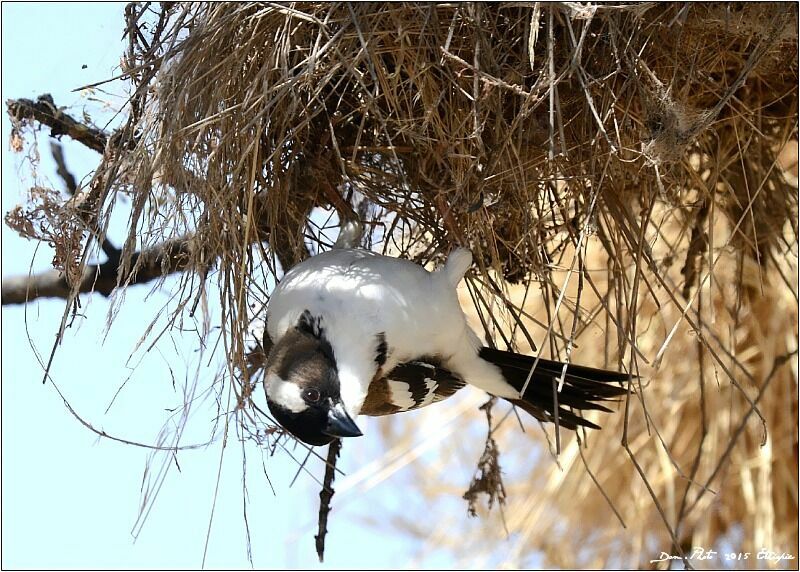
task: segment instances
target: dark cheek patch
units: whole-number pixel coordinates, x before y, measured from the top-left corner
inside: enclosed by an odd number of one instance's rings
[[[297,328],[301,331],[310,335],[315,338],[319,338],[323,333],[324,331],[321,325],[321,318],[313,316],[308,310],[304,310],[299,319],[298,318]]]
[[[296,328],[299,332],[309,335],[318,342],[318,349],[325,357],[329,362],[331,366],[335,367],[336,363],[333,349],[325,334],[325,330],[322,324],[322,318],[319,316],[313,316],[308,310],[304,310],[299,319]]]

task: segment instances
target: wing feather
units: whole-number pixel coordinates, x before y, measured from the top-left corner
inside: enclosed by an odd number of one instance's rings
[[[378,416],[418,409],[449,397],[464,386],[465,382],[453,372],[439,365],[439,359],[425,357],[421,359],[399,364],[387,374],[372,381],[360,413],[365,415]]]

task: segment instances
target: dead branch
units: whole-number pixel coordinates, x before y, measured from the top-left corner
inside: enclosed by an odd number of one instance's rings
[[[499,450],[493,435],[491,409],[497,398],[493,397],[479,409],[485,410],[488,429],[484,450],[478,462],[477,468],[469,487],[462,497],[468,502],[468,513],[473,517],[477,516],[476,506],[479,493],[485,493],[488,497],[488,506],[490,510],[496,501],[500,506],[505,505],[506,493],[502,478],[502,473],[499,461]]]
[[[320,562],[323,562],[324,556],[325,540],[327,533],[327,524],[328,518],[331,508],[330,503],[334,494],[333,483],[335,478],[336,464],[341,448],[341,439],[334,439],[329,446],[323,487],[319,494],[320,498],[320,503],[318,527],[318,533],[315,537],[316,549]]]
[[[169,274],[185,270],[190,259],[191,237],[180,237],[150,249],[134,254],[131,266],[133,270],[130,276],[119,282],[130,285],[147,283]],[[71,289],[63,275],[54,269],[37,275],[19,276],[4,279],[2,286],[2,305],[27,303],[38,298],[49,297],[68,299]],[[119,256],[110,258],[103,264],[85,266],[77,292],[82,293],[96,292],[108,297],[118,284]]]
[[[6,102],[8,113],[16,130],[26,121],[36,121],[51,128],[50,136],[58,139],[65,135],[99,153],[103,153],[109,138],[108,134],[99,129],[77,121],[71,116],[55,105],[52,96],[44,94],[38,97],[36,101],[24,98],[16,99],[11,99]]]
[[[113,246],[106,238],[102,239],[102,248],[108,258],[105,263],[85,266],[82,271],[78,293],[98,292],[107,298],[118,284],[143,284],[171,273],[183,271],[189,263],[189,237],[180,237],[146,251],[134,253],[125,265],[126,269],[133,268],[128,281],[117,279],[121,269],[122,250]],[[120,143],[121,138],[114,138],[101,130],[77,121],[58,106],[49,94],[42,94],[35,101],[23,98],[7,100],[6,106],[15,131],[19,131],[25,122],[35,121],[51,128],[51,137],[58,139],[65,135],[102,154],[111,138],[112,145]],[[37,275],[17,276],[5,279],[2,286],[2,305],[26,303],[41,297],[69,299],[71,289],[63,272],[52,270]],[[259,220],[260,231],[274,239],[272,247],[283,268],[289,268],[307,256],[308,252],[291,233],[272,233],[264,220]],[[307,197],[291,206],[281,217],[281,227],[298,229],[295,234],[299,236],[309,213],[315,204]],[[51,151],[57,166],[57,173],[64,182],[68,193],[73,197],[78,189],[76,179],[67,168],[61,144],[51,142]]]

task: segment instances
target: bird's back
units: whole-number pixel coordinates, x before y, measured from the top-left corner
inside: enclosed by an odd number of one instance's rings
[[[322,316],[322,327],[329,331],[328,338],[340,346],[369,342],[377,333],[385,336],[391,347],[393,363],[449,347],[453,339],[462,335],[466,322],[458,302],[455,286],[470,262],[461,254],[441,271],[431,272],[412,262],[357,249],[335,249],[310,258],[291,269],[284,277],[273,292],[268,309],[268,332],[273,339],[278,339],[290,328],[294,326],[302,313],[307,310],[312,316]]]

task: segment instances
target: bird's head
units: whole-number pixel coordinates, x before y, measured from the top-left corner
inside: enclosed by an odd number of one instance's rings
[[[326,445],[336,438],[362,436],[361,431],[347,412],[341,399],[338,373],[332,349],[323,336],[299,325],[287,332],[272,348],[267,359],[265,375],[265,386],[268,406],[276,421],[285,429],[302,441],[310,445]]]

